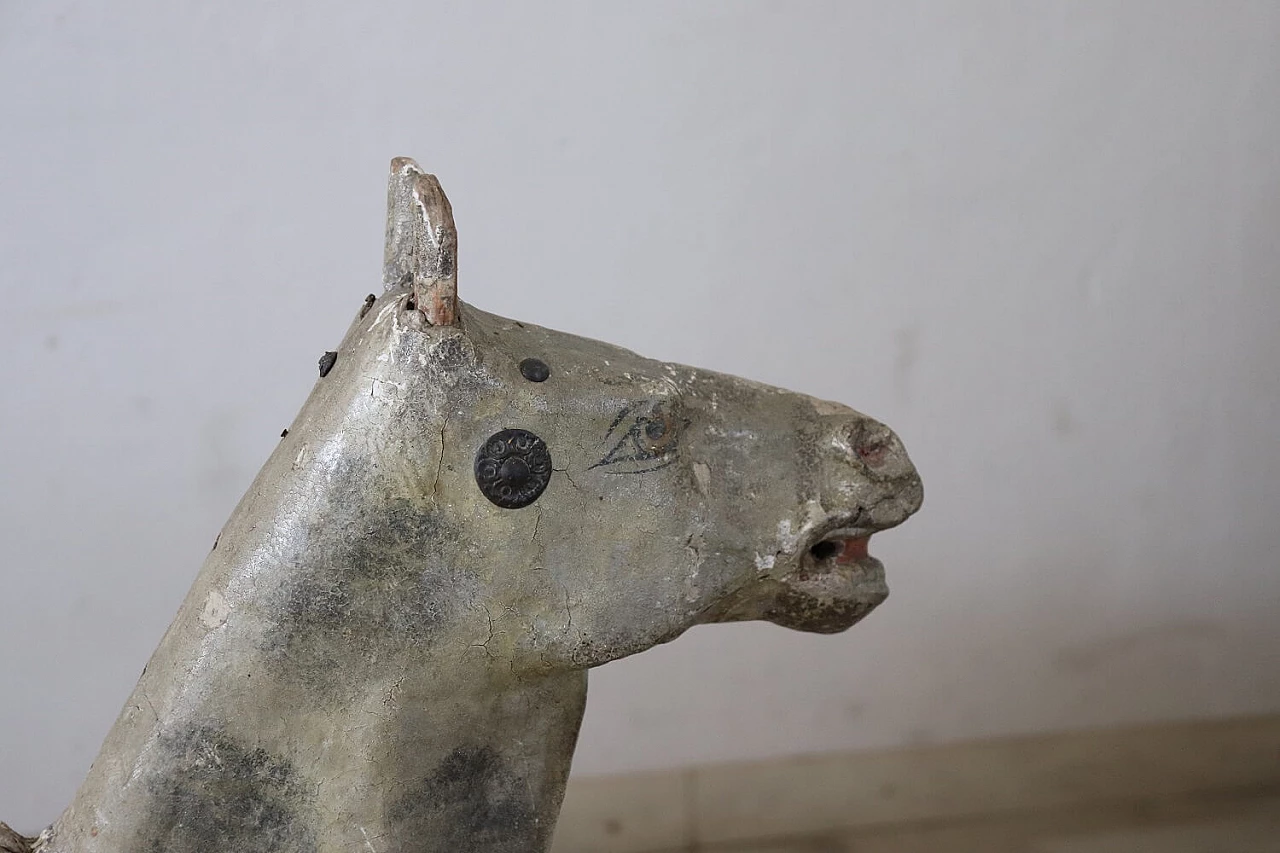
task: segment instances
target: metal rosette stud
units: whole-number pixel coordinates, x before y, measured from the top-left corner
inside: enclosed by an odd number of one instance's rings
[[[486,498],[499,507],[513,509],[525,507],[537,500],[549,483],[552,470],[551,457],[546,443],[536,435],[523,429],[505,429],[488,438],[477,453],[474,468],[476,482]]]

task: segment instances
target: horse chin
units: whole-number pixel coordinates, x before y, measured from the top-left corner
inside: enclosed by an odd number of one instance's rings
[[[873,557],[863,556],[850,562],[835,562],[819,567],[807,568],[781,580],[781,588],[763,615],[766,620],[784,627],[807,632],[829,634],[842,632],[857,623],[887,598],[889,592],[882,563]]]

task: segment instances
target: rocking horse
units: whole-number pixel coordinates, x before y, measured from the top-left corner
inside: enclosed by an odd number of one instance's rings
[[[922,503],[922,483],[894,432],[845,406],[699,369],[650,360],[618,347],[493,316],[456,299],[456,235],[451,208],[437,180],[406,158],[392,162],[383,294],[368,297],[338,349],[324,356],[313,393],[230,518],[69,808],[37,839],[0,841],[48,853],[453,853],[546,851],[562,799],[586,697],[588,669],[674,639],[695,624],[761,619],[806,632],[838,633],[857,622],[887,597],[883,566],[867,553],[871,535],[904,522]]]

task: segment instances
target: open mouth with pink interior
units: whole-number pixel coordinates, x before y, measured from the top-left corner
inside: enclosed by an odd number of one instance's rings
[[[824,633],[841,631],[858,621],[888,597],[888,590],[883,563],[869,555],[869,539],[875,531],[864,528],[843,528],[827,532],[809,547],[798,568],[780,580],[786,591],[770,614],[773,621],[793,627]]]
[[[812,557],[820,563],[829,561],[839,564],[847,564],[854,563],[869,558],[869,545],[870,535],[841,537],[836,530],[836,535],[829,536],[814,545],[809,550]]]

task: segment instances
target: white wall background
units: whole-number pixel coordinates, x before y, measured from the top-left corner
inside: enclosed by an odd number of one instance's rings
[[[628,3],[92,2],[0,0],[0,817],[32,830],[55,816],[71,795],[234,503],[311,387],[318,355],[337,341],[363,295],[378,287],[387,160],[408,153],[441,176],[460,223],[463,298],[496,312],[850,403],[896,426],[926,478],[926,510],[878,544],[895,592],[886,606],[850,634],[824,639],[760,625],[711,627],[595,673],[577,770],[602,772],[831,749],[878,747],[1126,722],[1280,711],[1280,4],[1273,2],[1034,2]]]

